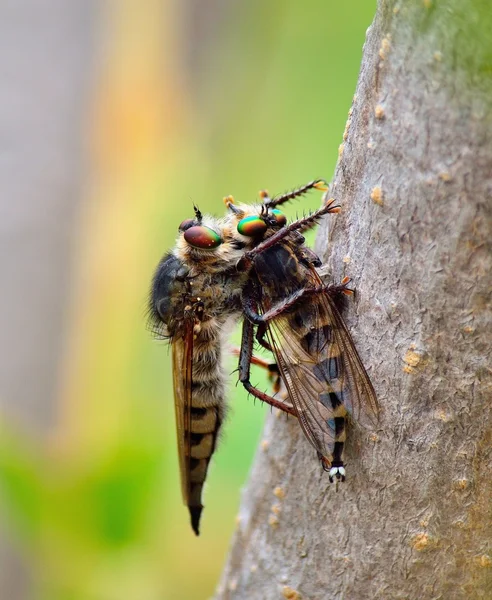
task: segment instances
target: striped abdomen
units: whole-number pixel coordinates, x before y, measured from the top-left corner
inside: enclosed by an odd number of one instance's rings
[[[344,368],[342,350],[337,343],[334,335],[335,309],[322,292],[311,296],[305,296],[285,312],[281,313],[268,324],[268,329],[273,339],[277,359],[286,386],[306,436],[317,450],[325,469],[343,467],[343,450],[346,437],[346,418],[351,399]],[[315,270],[301,262],[292,248],[278,244],[255,258],[255,269],[260,283],[259,290],[264,310],[286,303],[302,289],[322,287],[322,283]]]
[[[225,389],[221,363],[220,331],[214,319],[202,324],[202,328],[193,343],[190,419],[183,432],[184,436],[190,442],[185,447],[187,465],[188,491],[186,501],[190,511],[192,527],[198,536],[199,521],[202,510],[202,490],[205,481],[210,460],[215,449],[219,430],[224,417],[225,409]]]
[[[330,467],[343,467],[343,451],[346,438],[346,420],[350,406],[350,393],[344,382],[342,350],[332,334],[334,325],[330,312],[326,310],[326,299],[321,295],[307,300],[288,316],[288,321],[293,333],[298,339],[303,352],[312,359],[310,370],[316,381],[309,387],[316,396],[316,401],[326,408],[329,416],[326,420],[326,425],[333,435],[333,439],[331,457],[324,455],[323,466]],[[330,465],[326,464],[326,459],[330,460]]]

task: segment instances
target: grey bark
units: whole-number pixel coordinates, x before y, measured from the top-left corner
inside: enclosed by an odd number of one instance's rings
[[[20,2],[7,0],[0,7],[0,70],[2,85],[0,96],[0,270],[2,281],[0,300],[0,400],[2,414],[41,434],[48,432],[55,422],[56,410],[57,367],[61,356],[64,333],[64,315],[69,296],[71,252],[83,190],[81,184],[84,174],[83,147],[86,109],[91,85],[95,7],[94,2],[54,0]],[[28,596],[28,576],[22,563],[5,541],[0,539],[0,597],[12,600],[19,600]]]
[[[381,410],[380,429],[368,432],[353,424],[346,453],[347,481],[336,490],[320,470],[316,457],[295,420],[270,416],[243,498],[230,554],[216,597],[220,599],[361,599],[384,598],[414,600],[492,598],[492,496],[491,325],[490,296],[492,285],[492,83],[491,15],[487,3],[450,1],[438,3],[416,1],[380,2],[373,25],[368,31],[357,89],[331,192],[344,209],[340,215],[327,217],[319,231],[317,249],[332,269],[334,281],[351,276],[358,292],[345,317],[378,394]]]

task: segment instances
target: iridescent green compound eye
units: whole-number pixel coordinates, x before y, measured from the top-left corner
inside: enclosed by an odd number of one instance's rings
[[[216,248],[222,244],[222,240],[216,232],[210,228],[202,225],[198,225],[187,228],[184,234],[184,239],[192,247],[200,249],[212,249]]]
[[[250,216],[240,220],[237,226],[237,231],[242,235],[249,237],[256,237],[260,236],[266,232],[267,228],[267,224],[260,217],[256,216]]]
[[[271,212],[274,217],[275,217],[276,221],[279,226],[285,226],[287,222],[287,218],[286,217],[280,210],[274,209]]]

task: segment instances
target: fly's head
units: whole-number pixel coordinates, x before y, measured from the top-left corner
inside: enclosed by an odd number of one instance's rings
[[[205,272],[214,273],[228,270],[241,256],[241,251],[237,248],[233,238],[230,234],[230,229],[225,220],[202,214],[195,205],[195,217],[183,221],[179,227],[179,234],[174,253],[190,270],[192,274]]]
[[[236,246],[241,246],[246,250],[253,248],[285,226],[287,222],[286,216],[279,210],[270,206],[268,201],[269,199],[265,192],[263,196],[260,192],[260,197],[265,201],[261,204],[235,204],[231,196],[225,198],[224,201],[228,209],[228,213],[226,220],[230,234],[235,240]]]
[[[303,186],[272,198],[265,189],[259,192],[261,203],[252,205],[236,204],[231,195],[223,199],[229,211],[228,220],[231,235],[235,236],[238,243],[242,243],[246,251],[256,247],[263,241],[276,233],[288,223],[285,215],[277,208],[282,204],[302,196],[312,189],[328,193],[328,184],[323,179],[316,179]],[[282,238],[284,244],[300,245],[304,243],[304,239],[301,233],[313,226],[313,222],[305,218],[305,225],[297,227]],[[302,218],[299,223],[303,222]]]

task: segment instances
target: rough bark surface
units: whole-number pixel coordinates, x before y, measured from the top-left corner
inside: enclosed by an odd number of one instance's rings
[[[321,471],[314,452],[294,420],[270,416],[244,496],[230,554],[217,594],[217,599],[342,599],[390,598],[411,600],[492,598],[492,488],[491,331],[490,294],[492,286],[492,108],[490,18],[486,4],[478,2],[428,2],[381,2],[366,41],[360,75],[331,192],[344,209],[340,215],[327,217],[320,230],[317,250],[332,268],[334,281],[351,276],[358,293],[345,317],[378,394],[381,410],[380,429],[371,432],[352,425],[346,455],[348,480],[336,490]]]

